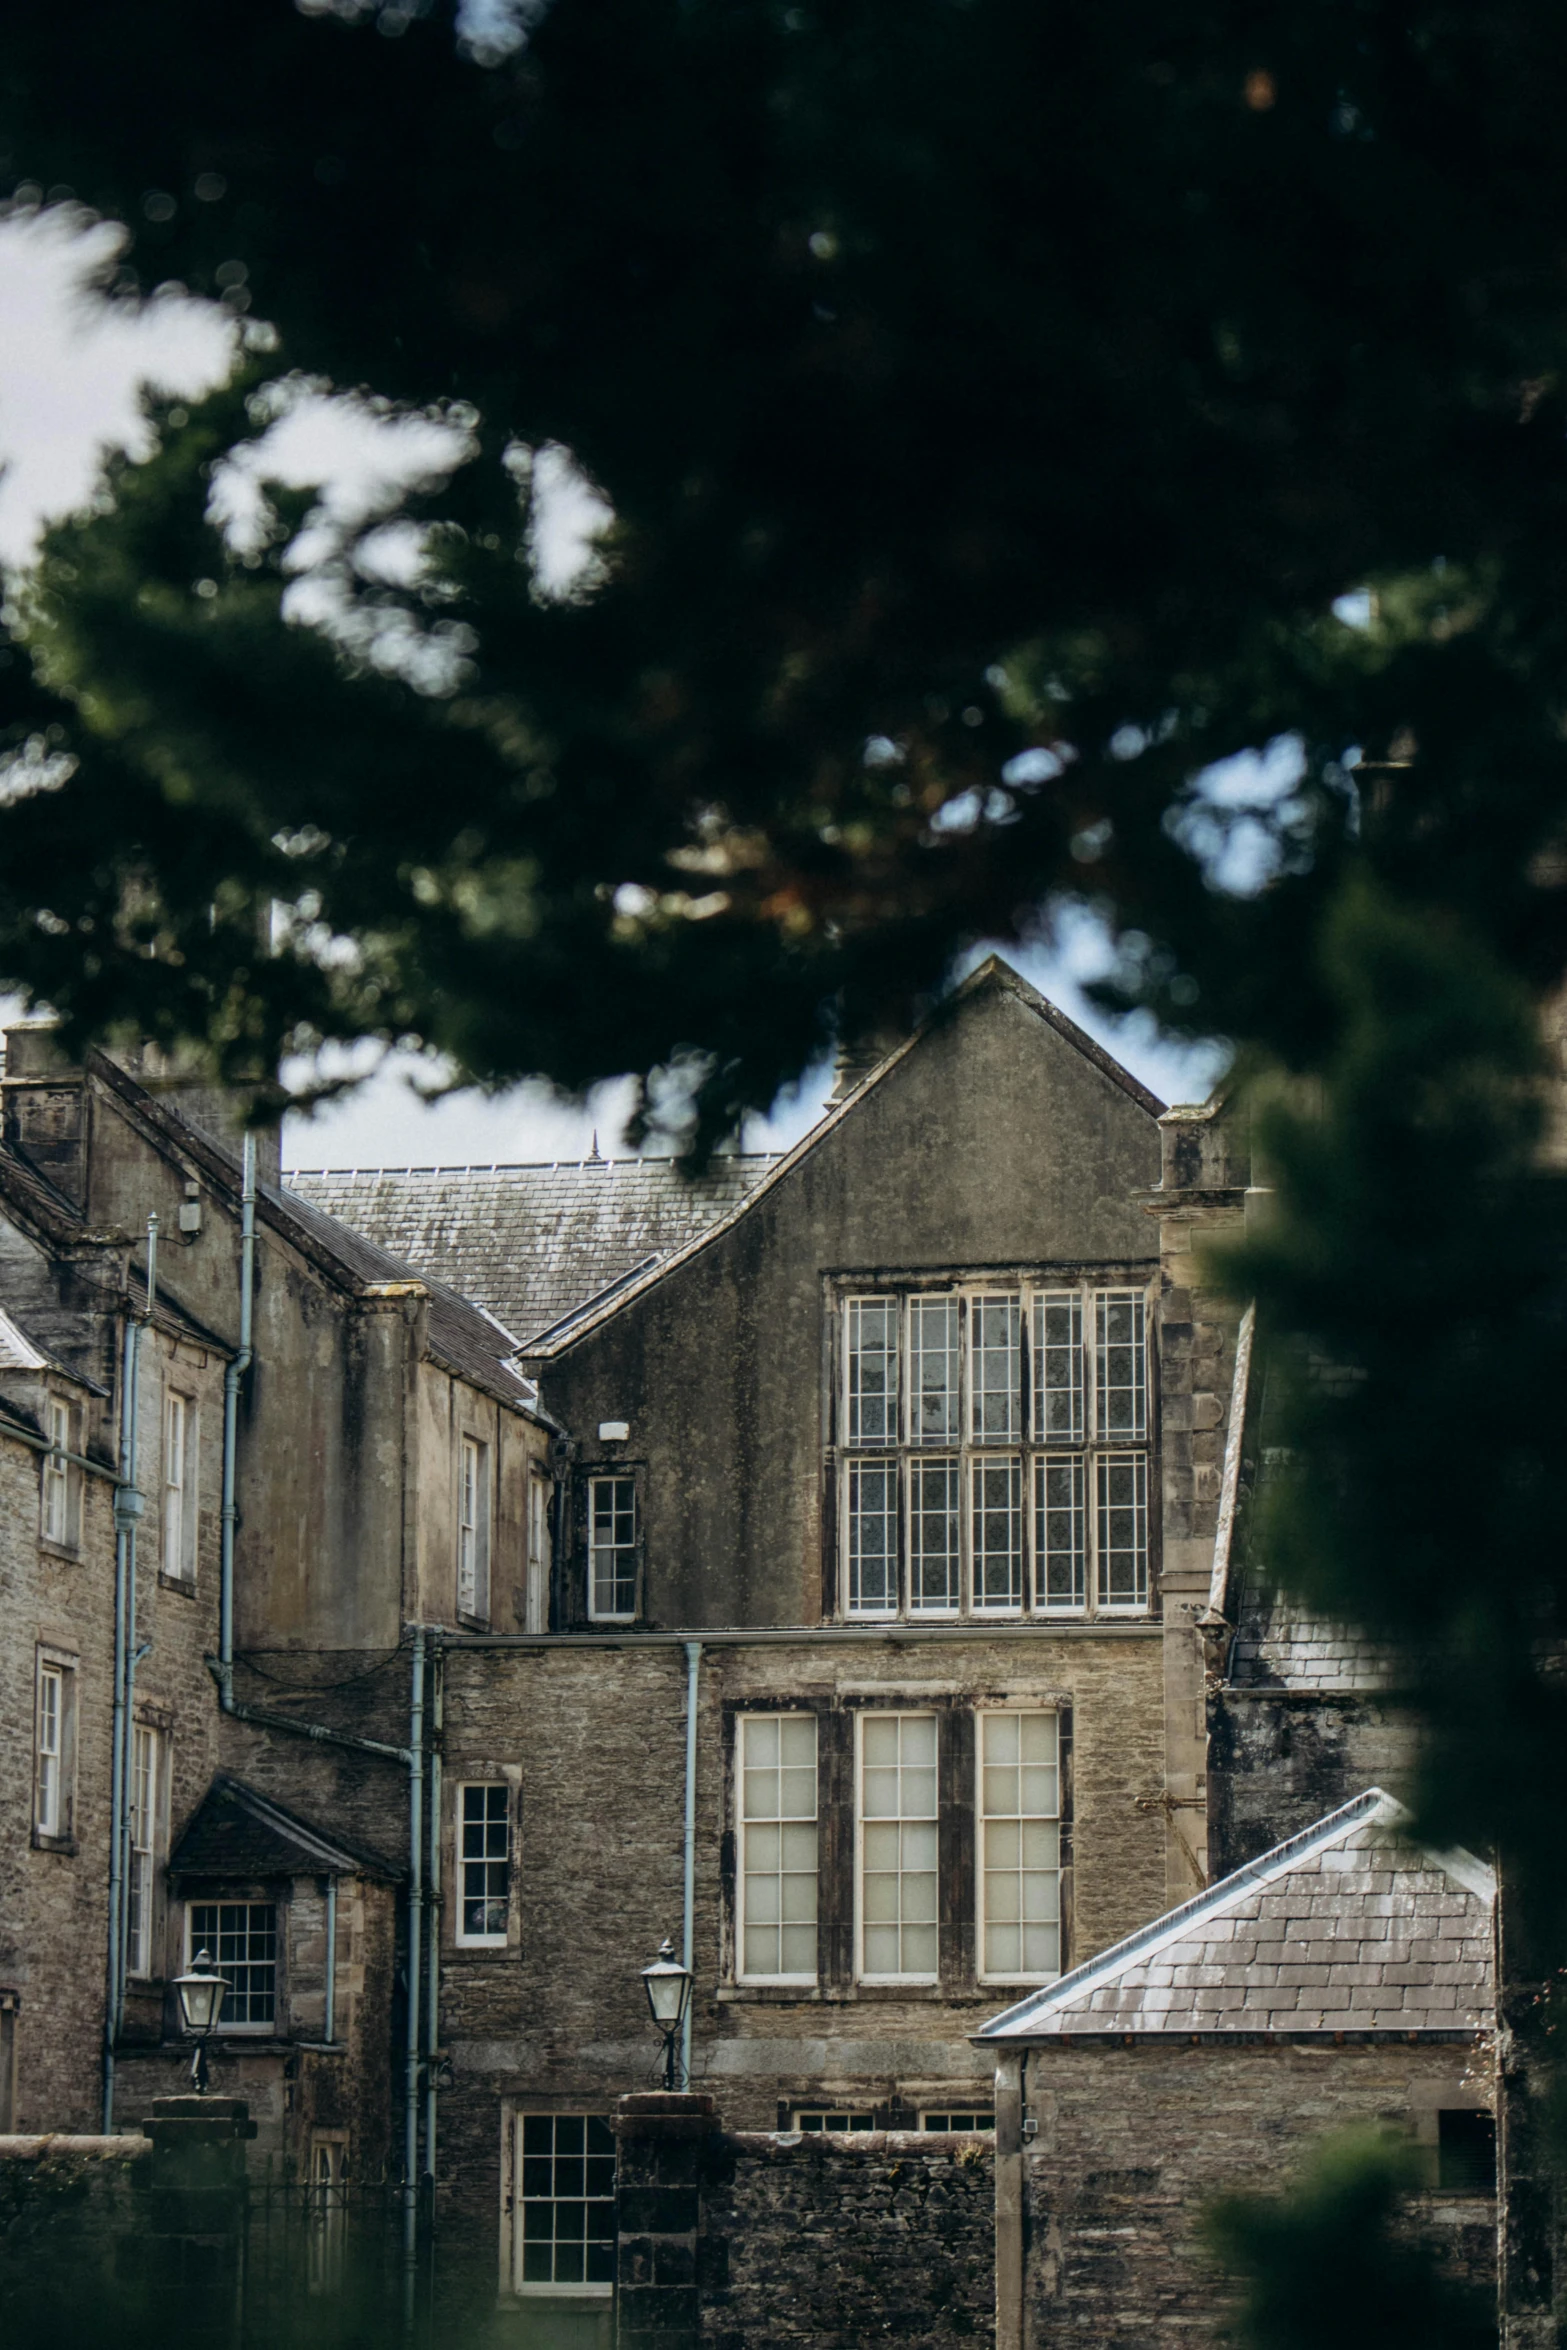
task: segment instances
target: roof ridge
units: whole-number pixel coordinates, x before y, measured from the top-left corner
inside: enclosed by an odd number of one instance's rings
[[[412,1163],[342,1166],[291,1166],[282,1170],[285,1185],[292,1176],[311,1178],[430,1175],[477,1175],[543,1171],[579,1171],[591,1168],[605,1171],[646,1167],[674,1167],[680,1163],[675,1153],[665,1154],[631,1154],[618,1158],[560,1158],[505,1162]],[[708,1169],[739,1161],[772,1161],[787,1155],[782,1150],[715,1152]]]

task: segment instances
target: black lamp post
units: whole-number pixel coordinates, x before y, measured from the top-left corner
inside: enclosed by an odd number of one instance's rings
[[[675,1958],[672,1941],[666,1938],[661,1945],[656,1959],[641,1971],[654,2024],[664,2038],[664,2089],[669,2092],[682,2085],[677,2045],[688,2007],[692,1985],[692,1972]]]
[[[214,1971],[210,1952],[204,1949],[197,1953],[190,1972],[175,1978],[174,1987],[178,1997],[184,2030],[196,2035],[196,2047],[192,2058],[191,2075],[197,2095],[205,2094],[209,2086],[207,2063],[207,2039],[217,2024],[230,1982]]]

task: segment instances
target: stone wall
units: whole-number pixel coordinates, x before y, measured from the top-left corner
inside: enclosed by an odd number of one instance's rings
[[[994,2328],[994,2153],[990,2137],[887,2131],[844,2136],[740,2134],[723,2137],[718,2172],[706,2197],[701,2339],[714,2350],[746,2350],[765,2342],[796,2344],[807,2350],[858,2350],[862,2343],[889,2334],[913,2350],[990,2341]]]
[[[990,2136],[878,2131],[850,2135],[724,2132],[710,2097],[648,2095],[623,2098],[618,2111],[618,2350],[753,2350],[780,2343],[802,2350],[852,2350],[890,2335],[913,2350],[951,2350],[994,2338],[994,2154]]]
[[[1489,2053],[1477,2044],[1430,2042],[1255,2042],[1229,2048],[1209,2039],[1164,2046],[1064,2040],[1029,2052],[1023,2109],[1038,2125],[1023,2154],[1025,2252],[1021,2350],[1062,2350],[1071,2343],[1114,2343],[1117,2350],[1168,2350],[1173,2340],[1204,2344],[1219,2339],[1224,2286],[1201,2246],[1199,2231],[1204,2206],[1221,2192],[1280,2190],[1317,2142],[1335,2130],[1371,2124],[1406,2134],[1434,2156],[1438,2111],[1490,2102]],[[1419,2216],[1458,2273],[1484,2285],[1494,2281],[1496,2208],[1484,2197],[1432,2195]]]

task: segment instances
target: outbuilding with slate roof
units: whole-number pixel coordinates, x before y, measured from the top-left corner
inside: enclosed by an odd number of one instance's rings
[[[1432,1851],[1413,1840],[1403,1806],[1374,1788],[1000,2014],[975,2037],[997,2057],[998,2350],[1029,2350],[1089,2336],[1152,2350],[1211,2318],[1215,2279],[1195,2237],[1203,2208],[1217,2193],[1278,2183],[1332,2129],[1371,2125],[1406,2135],[1420,2151],[1430,2198],[1426,2216],[1457,2272],[1490,2284],[1495,2264],[1495,1875],[1467,1851]]]

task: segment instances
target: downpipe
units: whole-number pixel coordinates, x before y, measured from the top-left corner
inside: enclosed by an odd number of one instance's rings
[[[217,1668],[221,1711],[233,1715],[234,1548],[237,1517],[237,1419],[240,1384],[252,1364],[256,1187],[256,1150],[254,1133],[245,1133],[242,1166],[240,1318],[239,1349],[225,1368],[222,1473],[219,1658]]]
[[[419,2055],[422,2024],[423,1782],[425,1635],[422,1625],[413,1629],[409,1750],[409,1878],[407,1927],[403,2194],[404,2327],[411,2334],[415,2316],[418,2243],[418,2203]]]
[[[683,1872],[683,1934],[682,1963],[693,1979],[687,1998],[681,2031],[681,2087],[690,2088],[694,1979],[693,1956],[698,1699],[702,1644],[698,1639],[684,1643],[687,1670]]]
[[[121,1356],[119,1462],[112,1512],[116,1535],[107,1940],[107,1974],[102,2071],[102,2127],[105,2135],[113,2132],[117,2042],[122,2019],[125,1966],[128,1730],[135,1614],[136,1532],[146,1505],[136,1483],[140,1341],[144,1321],[131,1315],[128,1300]],[[156,1216],[148,1218],[147,1321],[151,1318],[156,1272]]]

